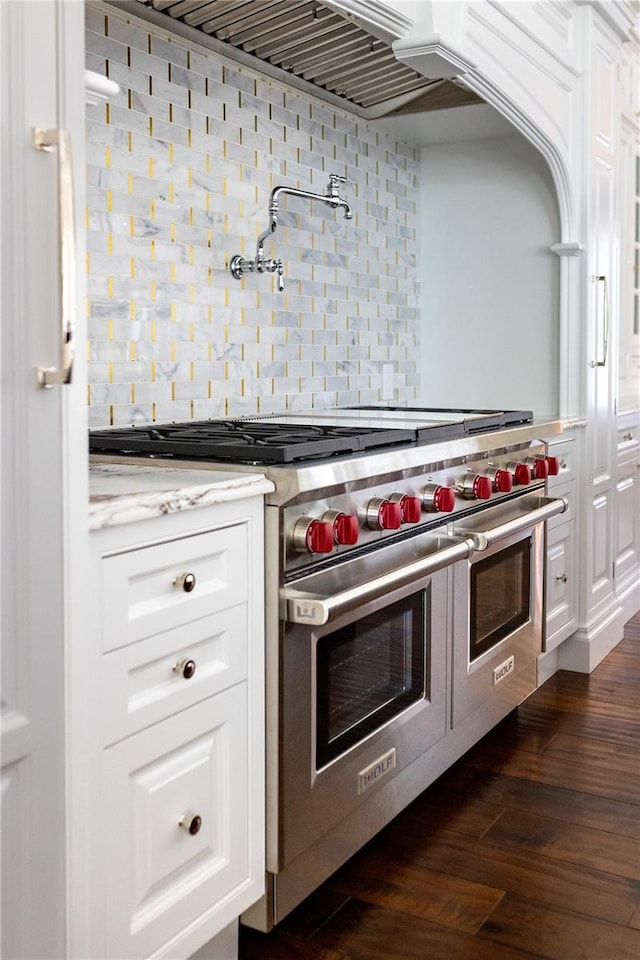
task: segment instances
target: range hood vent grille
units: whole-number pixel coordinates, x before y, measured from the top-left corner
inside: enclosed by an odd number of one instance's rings
[[[442,81],[429,80],[409,67],[397,61],[390,47],[347,17],[314,0],[143,0],[148,6],[214,38],[313,84],[362,108],[369,108],[398,97],[411,97]]]

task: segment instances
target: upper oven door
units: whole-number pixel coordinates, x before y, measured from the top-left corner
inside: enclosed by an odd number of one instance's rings
[[[295,598],[343,597],[342,613],[333,608],[326,622],[316,626],[288,622],[282,624],[279,767],[279,843],[268,868],[275,872],[320,838],[444,735],[446,728],[446,666],[450,619],[447,615],[450,592],[448,567],[416,576],[381,593],[374,587],[394,552],[392,548],[302,580],[296,585]],[[438,541],[424,537],[423,548],[414,543],[406,563],[419,563]]]
[[[456,725],[480,708],[501,710],[506,703],[514,706],[531,692],[531,668],[542,649],[543,615],[544,519],[565,509],[565,501],[535,496],[526,496],[516,501],[489,509],[456,526],[459,534],[474,538],[476,548],[471,559],[456,566],[453,589],[453,609],[454,621],[452,725]]]

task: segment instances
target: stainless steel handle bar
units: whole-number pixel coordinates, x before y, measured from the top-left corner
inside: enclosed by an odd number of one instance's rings
[[[317,626],[325,624],[331,620],[364,604],[384,596],[394,590],[470,556],[473,550],[473,540],[463,539],[458,542],[366,582],[361,583],[331,596],[323,596],[286,586],[280,591],[284,619],[289,622]]]
[[[476,531],[465,529],[464,525],[454,528],[454,535],[462,536],[471,538],[475,551],[482,551],[507,538],[552,517],[565,512],[569,506],[568,501],[562,497],[553,498],[545,497],[539,497],[540,505],[516,518],[511,519],[488,530]]]

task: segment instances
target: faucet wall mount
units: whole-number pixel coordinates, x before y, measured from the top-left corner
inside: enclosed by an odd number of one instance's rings
[[[268,208],[269,214],[269,223],[266,229],[258,236],[255,259],[248,260],[237,254],[231,260],[229,266],[232,276],[239,281],[247,272],[263,273],[268,272],[277,274],[279,291],[284,291],[284,267],[281,259],[266,258],[264,254],[264,242],[270,234],[274,233],[278,225],[279,197],[284,194],[314,201],[319,201],[335,209],[344,209],[344,219],[352,219],[353,214],[349,203],[340,196],[340,186],[346,182],[346,178],[336,174],[330,174],[326,194],[319,194],[293,187],[277,186],[271,191]]]

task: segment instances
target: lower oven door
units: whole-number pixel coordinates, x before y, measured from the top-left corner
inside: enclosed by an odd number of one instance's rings
[[[343,819],[437,741],[446,733],[446,659],[450,623],[447,615],[449,594],[448,565],[469,554],[469,542],[446,544],[418,536],[399,562],[392,547],[383,549],[380,554],[341,564],[325,574],[308,577],[285,592],[285,616],[312,615],[314,601],[326,604],[316,618],[327,621],[316,626],[284,621],[281,627],[281,668],[278,806],[278,848],[267,868],[276,873]],[[292,603],[303,604],[297,614]],[[387,579],[396,586],[382,587]]]
[[[543,622],[543,585],[545,532],[544,519],[564,511],[566,501],[533,495],[484,511],[473,519],[455,525],[456,533],[474,539],[475,549],[470,559],[455,568],[453,588],[454,631],[451,723],[454,727],[478,710],[504,712],[504,706],[515,706],[535,689],[537,656],[542,652]]]

